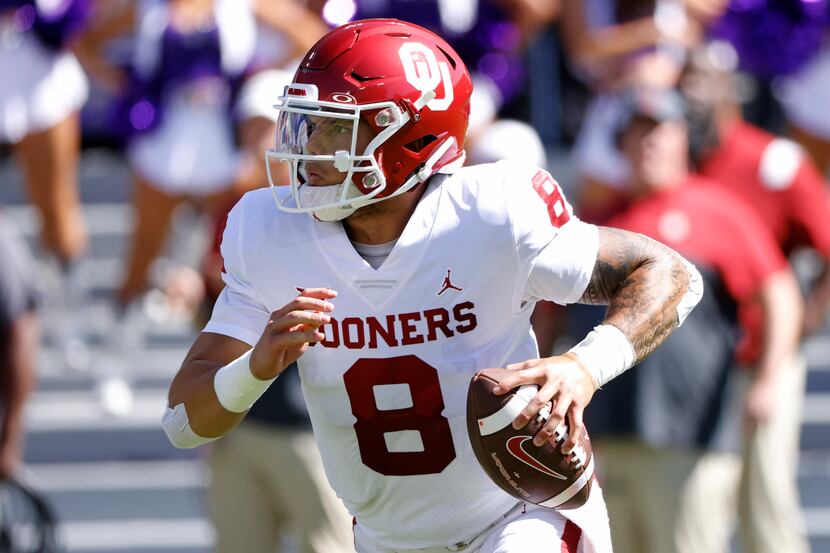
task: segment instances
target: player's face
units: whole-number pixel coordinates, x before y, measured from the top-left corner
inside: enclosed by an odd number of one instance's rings
[[[635,188],[634,193],[642,193],[676,184],[685,178],[688,167],[688,143],[686,126],[681,121],[669,121],[658,123],[645,118],[637,117],[621,137],[621,149],[630,163],[632,174],[632,183]]]
[[[336,118],[308,116],[307,121],[308,128],[307,133],[308,138],[303,148],[305,154],[318,155],[331,155],[340,150],[351,151],[353,136],[354,121]],[[305,161],[303,165],[306,182],[311,185],[327,185],[338,184],[342,182],[346,173],[338,170],[333,163],[324,161]],[[374,136],[372,128],[361,119],[358,124],[355,152],[363,152]]]

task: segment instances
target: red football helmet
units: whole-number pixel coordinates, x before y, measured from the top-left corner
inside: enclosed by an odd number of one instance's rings
[[[335,29],[321,39],[305,56],[294,78],[275,107],[280,111],[275,147],[266,153],[267,158],[291,163],[292,205],[275,193],[279,209],[292,212],[311,212],[321,220],[337,220],[346,217],[359,207],[404,193],[449,164],[463,159],[463,147],[468,123],[472,83],[466,67],[456,52],[439,36],[414,24],[393,19],[373,19],[352,22]],[[306,146],[313,127],[320,128],[320,118],[327,118],[351,132],[351,149],[313,153]],[[306,186],[305,164],[331,162],[339,172],[346,173],[344,180],[332,186]],[[363,152],[357,151],[358,121],[365,121],[376,134]],[[270,184],[275,187],[267,160]]]

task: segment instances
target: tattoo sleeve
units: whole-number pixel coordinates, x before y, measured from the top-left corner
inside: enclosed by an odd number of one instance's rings
[[[609,305],[603,323],[615,326],[627,336],[634,348],[637,362],[645,358],[665,340],[678,324],[677,307],[688,288],[690,276],[679,256],[669,248],[640,234],[606,227],[599,227],[599,253],[591,279],[580,301],[586,304]]]

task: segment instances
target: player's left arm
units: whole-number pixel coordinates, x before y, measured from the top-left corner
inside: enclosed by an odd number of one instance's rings
[[[635,364],[641,361],[657,348],[679,324],[699,299],[699,293],[684,304],[682,299],[689,293],[692,274],[687,263],[674,251],[658,242],[640,234],[613,228],[599,227],[599,249],[596,264],[588,286],[580,299],[580,303],[609,306],[602,325],[611,325],[623,333],[633,348]]]
[[[667,338],[698,302],[702,293],[702,279],[694,267],[670,248],[640,234],[599,226],[597,257],[592,274],[579,303],[609,305],[605,318],[582,342],[563,355],[525,361],[506,367],[516,371],[514,376],[502,382],[495,393],[505,393],[519,385],[536,384],[540,389],[514,421],[514,428],[521,428],[534,418],[548,402],[553,401],[551,413],[546,423],[533,439],[537,446],[548,440],[567,416],[570,431],[562,450],[569,452],[576,444],[584,429],[583,412],[597,388],[645,358]]]

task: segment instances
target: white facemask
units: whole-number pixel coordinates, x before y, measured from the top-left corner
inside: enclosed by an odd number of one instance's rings
[[[299,188],[299,195],[302,206],[309,207],[334,203],[341,201],[342,184],[317,186],[305,184]],[[312,212],[315,218],[321,221],[328,222],[338,221],[346,218],[356,211],[358,207],[348,206],[319,209]],[[360,191],[351,183],[349,183],[349,192],[347,198],[356,197],[361,195]]]

